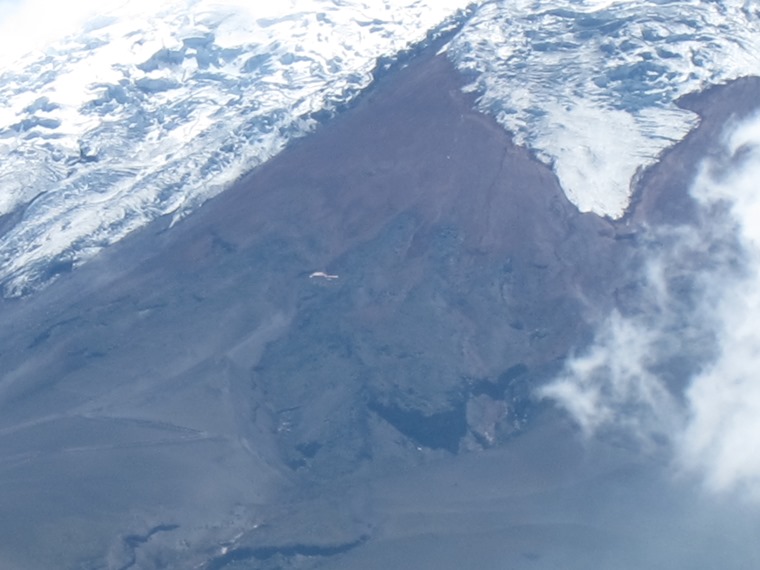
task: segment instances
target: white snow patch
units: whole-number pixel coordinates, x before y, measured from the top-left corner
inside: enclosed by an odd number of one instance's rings
[[[676,106],[675,101],[683,95],[745,75],[760,74],[760,15],[745,1],[712,2],[705,0],[677,2],[586,0],[500,0],[484,4],[446,51],[461,69],[476,76],[469,90],[479,93],[479,108],[490,113],[521,143],[535,150],[542,159],[553,166],[567,197],[583,211],[592,211],[615,219],[623,215],[630,201],[631,183],[637,171],[652,164],[664,150],[680,139],[697,123],[697,116]]]

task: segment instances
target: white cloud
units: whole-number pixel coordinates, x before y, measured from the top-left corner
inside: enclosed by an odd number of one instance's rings
[[[647,262],[645,273],[647,282],[646,312],[633,316],[611,315],[585,353],[570,359],[560,377],[540,390],[540,396],[552,399],[567,410],[586,434],[620,429],[644,443],[663,435],[673,451],[674,467],[698,475],[712,492],[738,492],[760,500],[760,455],[756,451],[760,436],[760,192],[760,115],[729,128],[722,144],[724,155],[704,161],[692,193],[704,212],[701,224],[669,230],[654,230],[658,241],[663,245]],[[669,377],[668,362],[678,357],[688,362],[686,378]]]
[[[709,168],[705,169],[694,188],[694,195],[705,206],[709,207],[720,201],[728,204],[747,263],[741,275],[714,275],[709,301],[715,302],[718,316],[718,358],[702,373],[694,377],[686,393],[690,416],[689,421],[678,442],[682,460],[688,466],[704,470],[707,484],[715,490],[746,489],[760,499],[760,456],[755,450],[760,438],[760,196],[757,191],[760,178],[760,115],[743,123],[731,131],[724,144],[731,164],[717,175]]]
[[[570,360],[564,372],[557,380],[540,391],[541,396],[557,400],[572,414],[585,433],[589,435],[602,428],[623,428],[642,442],[648,443],[661,436],[670,433],[678,421],[677,408],[670,394],[652,371],[655,361],[655,345],[659,340],[654,333],[615,312],[608,320],[597,337],[595,345],[587,352]]]

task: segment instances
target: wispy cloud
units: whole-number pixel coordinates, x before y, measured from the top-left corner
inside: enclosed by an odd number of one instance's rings
[[[642,442],[649,442],[670,433],[678,421],[677,407],[670,393],[653,371],[656,360],[653,348],[658,341],[659,331],[649,330],[633,319],[628,319],[615,312],[609,318],[597,335],[595,344],[584,353],[573,358],[568,362],[562,375],[552,383],[541,390],[541,395],[558,401],[571,413],[586,435],[590,435],[600,429],[622,428]]]
[[[709,292],[704,301],[713,304],[717,317],[717,331],[718,357],[703,371],[694,377],[686,393],[690,417],[683,433],[678,435],[678,450],[685,465],[705,471],[707,485],[716,490],[745,489],[760,499],[760,455],[756,451],[760,436],[760,196],[758,184],[760,180],[760,116],[740,124],[729,133],[724,144],[727,160],[722,163],[709,162],[702,172],[692,192],[705,208],[723,204],[728,208],[742,251],[745,264],[741,273],[722,272],[713,276]]]
[[[702,221],[693,226],[653,230],[644,270],[646,286],[639,301],[641,310],[624,315],[613,313],[599,330],[592,345],[568,361],[561,375],[538,392],[542,397],[551,399],[567,410],[587,435],[612,430],[622,432],[646,445],[662,441],[671,449],[675,467],[685,473],[696,473],[713,492],[735,491],[760,499],[760,455],[755,451],[760,438],[760,191],[760,115],[729,128],[720,148],[723,153],[702,162],[692,193],[702,212]]]

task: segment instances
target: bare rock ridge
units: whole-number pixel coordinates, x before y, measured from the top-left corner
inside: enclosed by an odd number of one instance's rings
[[[0,345],[0,567],[24,569],[102,567],[301,568],[369,549],[379,565],[376,537],[400,536],[412,541],[419,531],[400,509],[390,513],[377,505],[378,481],[400,470],[426,474],[427,464],[486,453],[535,432],[533,445],[556,451],[548,411],[532,398],[532,388],[558,371],[569,352],[588,343],[598,321],[624,299],[635,306],[639,235],[646,224],[663,222],[689,200],[670,190],[688,162],[703,154],[718,128],[711,114],[733,96],[731,89],[756,93],[759,87],[748,80],[692,103],[707,116],[701,127],[640,179],[642,188],[634,212],[619,223],[580,213],[567,201],[551,170],[516,145],[493,120],[474,111],[472,96],[461,93],[461,79],[444,57],[424,55],[385,79],[358,103],[311,136],[301,140],[169,230],[165,219],[141,230],[33,298],[0,304],[4,322]],[[393,531],[377,531],[390,519]],[[31,500],[44,488],[45,500]]]

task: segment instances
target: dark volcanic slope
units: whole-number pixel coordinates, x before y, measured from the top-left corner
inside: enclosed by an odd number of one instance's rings
[[[630,228],[578,213],[566,200],[551,172],[520,149],[489,119],[475,112],[446,59],[424,57],[384,81],[350,111],[285,152],[169,231],[159,223],[134,235],[36,297],[3,305],[0,357],[0,566],[7,569],[196,567],[223,568],[307,567],[378,548],[380,538],[407,541],[456,524],[452,517],[410,521],[401,506],[415,500],[428,462],[458,455],[491,457],[487,466],[465,458],[456,469],[481,473],[494,493],[500,474],[522,456],[528,468],[507,478],[510,495],[569,485],[560,475],[573,461],[554,444],[562,429],[542,427],[517,456],[482,452],[533,426],[536,410],[529,388],[555,372],[570,349],[586,344],[595,320],[609,311],[632,277],[624,270],[636,246]],[[519,523],[515,517],[493,525],[478,517],[479,507],[467,514],[475,528],[487,526],[499,542],[498,532]],[[514,534],[522,560],[535,560],[544,544]],[[414,468],[422,471],[409,485],[383,481],[386,474]],[[449,495],[451,473],[442,467],[446,484],[429,492]],[[480,489],[462,501],[489,502]],[[562,541],[572,554],[575,535],[564,533]],[[309,276],[316,270],[338,275],[335,280]],[[570,471],[574,482],[587,480],[583,469]],[[404,489],[385,507],[394,485]],[[419,508],[430,510],[435,501],[427,497]],[[418,556],[425,557],[424,543],[416,543]],[[533,448],[552,461],[530,455]]]

